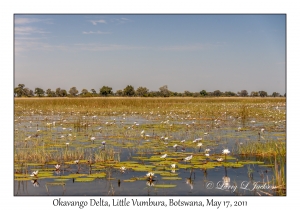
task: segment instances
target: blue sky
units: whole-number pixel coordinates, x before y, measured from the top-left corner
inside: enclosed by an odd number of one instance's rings
[[[269,94],[273,92],[286,93],[286,16],[282,14],[269,15],[225,15],[192,14],[186,15],[181,14],[175,15],[126,15],[95,15],[91,14],[71,15],[16,15],[14,17],[14,52],[15,56],[14,79],[15,86],[21,83],[33,90],[37,87],[54,90],[58,87],[68,90],[75,85],[80,93],[83,88],[90,90],[94,89],[98,92],[102,86],[110,86],[116,91],[130,85],[136,88],[141,86],[146,87],[150,90],[157,91],[162,85],[168,85],[169,90],[179,92],[187,90],[192,92],[221,90],[237,92],[244,89],[249,92],[253,91],[266,90]]]

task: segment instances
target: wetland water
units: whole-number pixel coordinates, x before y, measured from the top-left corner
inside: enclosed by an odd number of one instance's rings
[[[285,184],[285,143],[286,139],[285,108],[285,101],[281,100],[268,101],[258,100],[245,102],[192,100],[192,103],[184,99],[172,102],[162,99],[150,105],[145,101],[136,105],[126,101],[93,102],[94,106],[67,101],[58,105],[49,103],[50,99],[38,100],[15,100],[14,149],[14,195],[101,195],[140,196],[144,195],[161,196],[242,195],[284,195],[286,190],[278,192],[278,188]]]

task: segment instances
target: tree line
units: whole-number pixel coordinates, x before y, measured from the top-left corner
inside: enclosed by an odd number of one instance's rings
[[[38,87],[34,89],[34,91],[28,88],[23,84],[19,84],[18,86],[14,88],[14,97],[109,97],[113,96],[122,97],[169,97],[238,97],[286,97],[286,93],[283,96],[276,92],[274,92],[270,95],[265,91],[253,91],[249,93],[245,90],[238,91],[237,93],[230,91],[221,92],[220,90],[216,90],[212,92],[207,92],[206,90],[202,90],[198,92],[192,92],[188,91],[180,92],[174,92],[169,90],[167,85],[160,87],[158,91],[149,91],[149,89],[145,87],[138,87],[136,90],[132,85],[128,85],[122,90],[113,91],[112,87],[106,86],[101,87],[98,92],[94,88],[89,91],[86,89],[82,89],[80,94],[76,87],[71,87],[68,91],[64,89],[58,88],[54,90],[49,89],[45,90]]]

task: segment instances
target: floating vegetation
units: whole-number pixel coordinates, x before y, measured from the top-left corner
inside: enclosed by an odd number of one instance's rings
[[[222,163],[223,166],[226,167],[239,168],[245,166],[243,164],[232,162],[225,162],[227,163]]]
[[[75,178],[75,182],[90,182],[95,180],[95,178],[91,177],[78,177],[80,178]]]
[[[125,179],[127,180],[123,180],[123,182],[135,182],[137,180],[133,179]]]
[[[86,177],[93,178],[105,178],[106,177],[106,173],[102,172],[104,173],[101,173],[91,174]]]
[[[131,195],[166,195],[170,192],[167,188],[173,188],[171,194],[182,193],[186,195],[195,195],[196,182],[203,182],[207,180],[218,181],[216,177],[231,177],[231,180],[249,179],[261,183],[272,183],[277,189],[264,192],[273,195],[284,195],[286,190],[286,178],[285,174],[286,164],[285,103],[285,99],[258,99],[192,98],[188,100],[184,98],[150,98],[146,99],[130,98],[115,99],[107,98],[80,99],[62,98],[58,99],[15,99],[14,164],[14,178],[16,185],[16,194],[22,193],[29,189],[29,194],[35,195],[35,188],[26,188],[26,184],[30,183],[35,187],[46,187],[46,194],[50,194],[48,186],[63,186],[64,192],[73,196],[73,192],[65,189],[76,182],[78,187],[77,194],[88,194],[89,190],[84,186],[88,186],[101,195],[129,193]],[[145,184],[149,187],[147,192],[143,191]],[[99,187],[99,183],[105,183],[105,187]],[[98,181],[90,185],[86,182]],[[216,192],[227,195],[229,192]],[[190,185],[185,192],[186,184]],[[283,109],[273,108],[279,106]],[[154,173],[150,177],[146,175]]]

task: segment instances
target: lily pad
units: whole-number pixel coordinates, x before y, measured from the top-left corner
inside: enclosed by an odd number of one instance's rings
[[[87,176],[87,174],[70,174],[68,175],[60,176],[60,178],[65,179],[69,179],[76,178],[80,177]]]
[[[86,177],[95,178],[102,178],[106,177],[106,173],[102,172],[102,173],[91,174]]]
[[[75,182],[90,182],[95,180],[95,178],[87,177],[78,177],[80,178],[75,178]]]
[[[123,180],[123,182],[133,182],[137,181],[133,179],[129,179],[127,180]]]
[[[18,181],[28,181],[32,179],[29,177],[17,177],[13,180]]]
[[[28,166],[44,166],[44,164],[40,163],[27,163]]]

